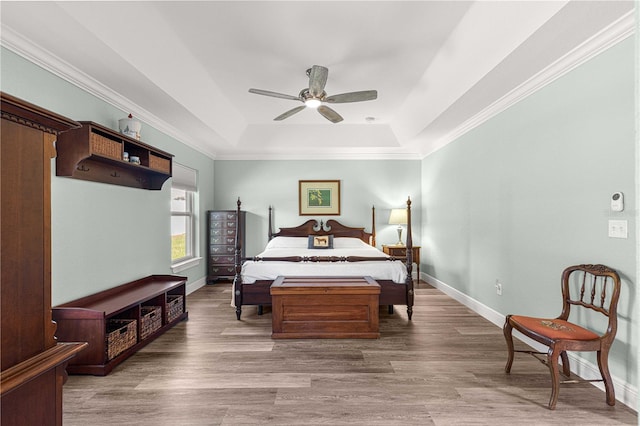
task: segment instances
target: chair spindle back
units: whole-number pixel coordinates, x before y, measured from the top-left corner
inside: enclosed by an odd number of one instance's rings
[[[608,331],[611,332],[616,327],[617,310],[617,306],[620,293],[620,279],[616,271],[606,266],[599,264],[593,265],[587,264],[568,267],[563,273],[562,279],[563,295],[564,303],[562,312],[559,318],[567,320],[569,316],[571,306],[580,306],[601,313],[609,318],[609,324]],[[574,293],[577,297],[572,297],[571,289],[572,285],[580,287],[574,289]],[[574,273],[579,273],[581,276],[576,281]]]

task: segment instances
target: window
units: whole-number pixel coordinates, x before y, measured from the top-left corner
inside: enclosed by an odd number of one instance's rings
[[[193,192],[172,187],[171,194],[171,256],[172,264],[193,257],[193,226],[194,222],[193,217]]]
[[[197,219],[196,210],[197,198],[196,171],[174,162],[171,193],[171,260],[173,272],[178,272],[200,263],[197,251]]]

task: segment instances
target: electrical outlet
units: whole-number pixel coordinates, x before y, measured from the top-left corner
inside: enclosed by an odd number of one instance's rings
[[[496,280],[496,282],[495,286],[497,295],[502,295],[502,283],[498,280]]]

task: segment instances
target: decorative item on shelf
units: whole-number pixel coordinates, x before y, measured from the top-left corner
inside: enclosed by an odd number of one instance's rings
[[[119,119],[119,128],[120,132],[130,137],[140,140],[141,122],[133,118],[132,114],[129,114],[127,118]]]
[[[130,156],[129,158],[129,162],[131,163],[140,165],[140,158],[137,156]]]
[[[403,245],[401,237],[403,229],[401,225],[405,225],[408,223],[407,216],[407,209],[392,209],[390,215],[389,220],[389,224],[399,225],[397,229],[398,235],[398,241],[395,245]]]
[[[128,163],[129,159],[129,153],[125,151],[124,153],[123,151],[123,161],[127,161]]]

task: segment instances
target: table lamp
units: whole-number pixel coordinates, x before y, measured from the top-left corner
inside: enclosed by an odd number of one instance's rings
[[[402,232],[403,229],[401,225],[407,225],[407,209],[392,209],[390,215],[389,220],[389,224],[398,225],[397,231],[398,233],[398,241],[395,245],[403,245],[401,238]]]

